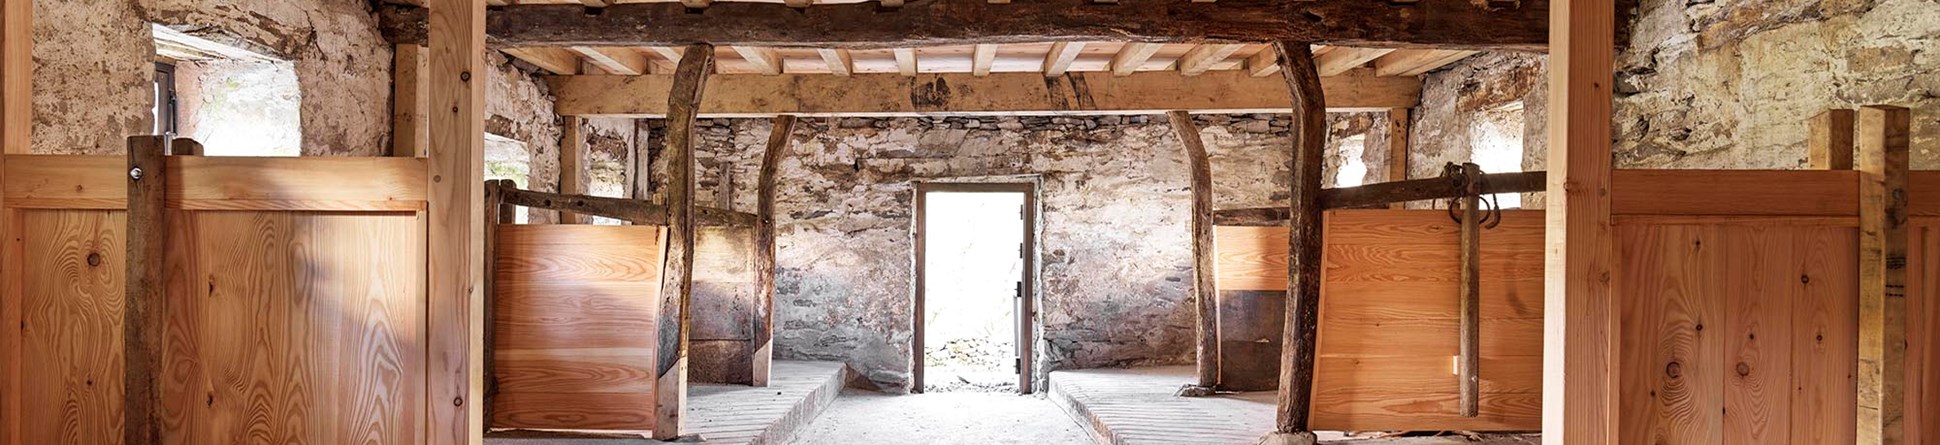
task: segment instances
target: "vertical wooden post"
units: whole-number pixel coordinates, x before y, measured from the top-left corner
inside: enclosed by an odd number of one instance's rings
[[[560,147],[558,193],[569,195],[579,195],[586,194],[586,169],[587,147],[584,131],[585,118],[577,116],[563,116],[564,127]],[[559,224],[586,224],[590,219],[585,215],[564,211],[558,211]]]
[[[1195,332],[1197,336],[1196,351],[1196,382],[1180,389],[1179,396],[1205,396],[1213,394],[1219,382],[1219,361],[1216,320],[1218,291],[1215,284],[1213,265],[1214,261],[1212,215],[1213,210],[1212,189],[1209,156],[1197,127],[1190,114],[1184,111],[1170,111],[1167,116],[1185,149],[1191,176],[1192,210],[1190,226],[1194,259],[1194,292],[1196,315]]]
[[[1318,202],[1325,143],[1325,103],[1318,73],[1309,44],[1305,42],[1280,41],[1275,44],[1281,54],[1280,62],[1293,99],[1295,147],[1289,218],[1290,231],[1288,287],[1277,404],[1278,410],[1276,433],[1268,436],[1262,443],[1281,444],[1314,444],[1315,438],[1309,426],[1313,375],[1315,364],[1321,264],[1323,210]]]
[[[1409,175],[1408,152],[1409,128],[1410,124],[1409,109],[1405,108],[1389,108],[1388,113],[1388,124],[1386,128],[1389,154],[1389,174],[1387,180],[1391,182],[1408,180]],[[1390,208],[1396,209],[1405,208],[1405,203],[1397,202],[1389,204]]]
[[[1546,225],[1543,411],[1543,440],[1545,444],[1617,444],[1618,398],[1619,308],[1610,286],[1614,255],[1609,196],[1612,156],[1612,89],[1615,9],[1612,0],[1581,0],[1551,4],[1550,14],[1549,144]]]
[[[754,262],[757,284],[760,294],[757,299],[754,344],[756,348],[753,358],[753,386],[764,387],[769,385],[771,372],[776,282],[776,265],[775,190],[781,157],[789,149],[790,137],[796,122],[795,116],[781,115],[772,119],[773,128],[764,153],[758,176],[757,216],[754,237]]]
[[[430,101],[427,226],[427,342],[426,443],[434,445],[480,444],[487,423],[483,418],[483,295],[480,288],[483,272],[483,159],[485,63],[484,3],[473,0],[429,0],[429,31]]]
[[[1905,372],[1907,340],[1906,259],[1908,246],[1907,229],[1907,173],[1909,165],[1910,111],[1904,107],[1869,106],[1859,110],[1855,168],[1860,171],[1860,290],[1859,305],[1858,444],[1898,445],[1904,443]]]
[[[162,339],[164,327],[166,297],[164,275],[169,230],[164,205],[166,180],[169,174],[166,168],[166,141],[164,136],[135,136],[128,139],[126,268],[123,315],[124,367],[123,415],[124,419],[123,443],[131,445],[161,444],[163,439],[160,412],[162,408],[158,384],[162,370]]]
[[[429,73],[426,47],[416,44],[400,44],[394,46],[393,121],[393,134],[391,156],[400,157],[423,157],[429,142],[429,112],[430,96],[428,91]]]
[[[701,94],[714,61],[712,45],[696,44],[687,46],[677,67],[669,99],[668,132],[664,154],[667,159],[668,178],[665,204],[668,214],[668,245],[662,282],[656,395],[657,423],[652,436],[660,441],[678,438],[684,409],[691,316],[690,312],[695,239],[694,202],[695,175],[693,171],[695,138],[694,131]]]
[[[1847,109],[1831,109],[1814,116],[1809,123],[1810,135],[1808,139],[1808,168],[1816,170],[1849,170],[1854,168],[1854,111]]]
[[[503,204],[502,189],[512,186],[510,180],[486,180],[484,190],[483,251],[482,255],[485,265],[481,279],[483,302],[481,306],[483,326],[482,354],[484,361],[482,370],[484,385],[482,400],[483,419],[491,419],[494,411],[493,403],[498,389],[493,352],[495,348],[495,304],[496,292],[497,236],[499,225],[511,221],[510,206]]]
[[[30,141],[32,126],[32,94],[33,0],[0,0],[0,40],[0,154],[29,154],[32,149]]]
[[[1459,240],[1460,246],[1459,257],[1461,268],[1459,274],[1459,348],[1460,360],[1458,385],[1460,392],[1459,408],[1461,416],[1474,417],[1479,416],[1479,299],[1480,283],[1479,276],[1481,221],[1480,200],[1482,173],[1480,167],[1473,163],[1462,164],[1465,193],[1461,198],[1462,216]]]

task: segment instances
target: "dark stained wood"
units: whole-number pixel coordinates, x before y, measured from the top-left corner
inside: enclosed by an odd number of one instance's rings
[[[656,407],[657,421],[653,433],[654,439],[667,440],[677,438],[686,390],[686,371],[690,331],[695,233],[694,175],[693,171],[695,138],[694,129],[701,92],[714,63],[714,47],[707,44],[688,45],[676,70],[672,92],[669,97],[666,146],[662,154],[667,157],[666,204],[668,243],[664,270],[672,277],[663,277],[658,328]]]
[[[1388,182],[1352,187],[1324,189],[1320,193],[1319,201],[1324,209],[1361,208],[1399,202],[1452,198],[1458,197],[1465,193],[1457,182],[1444,178],[1420,179]],[[1481,194],[1544,192],[1547,172],[1543,171],[1496,173],[1483,175]],[[1214,212],[1215,225],[1270,225],[1286,219],[1286,209],[1274,207],[1218,210]]]
[[[1480,321],[1480,258],[1481,231],[1480,168],[1475,163],[1463,164],[1462,171],[1465,182],[1465,196],[1461,197],[1461,218],[1459,260],[1460,264],[1458,294],[1460,340],[1459,344],[1460,364],[1459,370],[1460,414],[1465,417],[1475,417],[1479,415]]]
[[[511,180],[487,180],[484,189],[483,255],[488,261],[482,280],[483,318],[486,322],[483,328],[483,364],[484,396],[483,418],[492,420],[494,413],[493,402],[499,388],[494,360],[495,320],[495,287],[498,283],[496,271],[499,225],[514,222],[516,217],[506,210],[515,207],[503,204],[502,191],[511,188]],[[486,432],[490,431],[489,420],[480,428]]]
[[[165,253],[169,234],[165,207],[166,159],[167,138],[160,136],[135,136],[128,139],[128,203],[123,323],[124,363],[123,443],[131,445],[161,444],[163,440],[160,392],[163,354],[162,345],[165,323],[164,272],[167,267]]]
[[[1490,10],[1472,5],[1468,0],[1421,0],[1416,2],[1237,0],[1203,3],[1162,0],[1124,0],[1112,6],[1094,5],[1091,0],[1049,0],[995,4],[980,0],[930,0],[909,2],[891,10],[871,2],[823,5],[800,9],[769,3],[719,2],[697,12],[677,3],[631,3],[611,5],[592,15],[580,5],[514,5],[494,9],[488,17],[488,34],[500,46],[674,46],[703,41],[716,45],[845,48],[879,48],[986,43],[1015,43],[1060,41],[1245,42],[1292,40],[1314,43],[1375,47],[1416,46],[1539,50],[1547,44],[1549,1],[1523,0],[1518,7]],[[422,42],[422,8],[387,6],[378,11],[387,36],[397,43]]]
[[[796,121],[796,117],[783,115],[773,118],[771,135],[763,155],[758,177],[758,192],[754,241],[754,261],[755,277],[758,289],[754,343],[756,350],[754,354],[753,386],[763,387],[768,385],[771,369],[774,328],[775,268],[775,191],[780,159],[789,147],[790,136]]]
[[[1280,356],[1283,344],[1284,317],[1265,315],[1285,313],[1285,290],[1220,290],[1217,305],[1220,318],[1227,322],[1220,324],[1215,334],[1219,343],[1219,350],[1216,356],[1220,362],[1214,369],[1218,372],[1217,389],[1229,391],[1272,391],[1276,389],[1280,368]]]
[[[1169,121],[1185,149],[1191,171],[1192,212],[1190,225],[1194,263],[1194,292],[1196,315],[1195,331],[1197,336],[1196,361],[1197,385],[1201,392],[1219,386],[1219,343],[1217,337],[1217,293],[1214,268],[1211,168],[1208,154],[1192,116],[1184,111],[1168,112]]]
[[[1911,113],[1907,108],[1891,106],[1867,106],[1857,112],[1858,129],[1854,166],[1861,174],[1860,188],[1859,303],[1858,444],[1894,445],[1906,443],[1904,418],[1906,406],[1907,312],[1908,304],[1906,296],[1908,239],[1907,186]]]
[[[612,218],[643,225],[667,225],[666,207],[643,200],[565,194],[517,189],[507,185],[501,193],[504,204],[568,212]],[[697,206],[694,210],[696,223],[700,226],[752,227],[755,221],[755,215],[747,213]]]
[[[1276,432],[1282,434],[1310,434],[1309,420],[1316,353],[1316,336],[1320,297],[1323,215],[1323,208],[1319,201],[1326,130],[1324,99],[1309,41],[1275,41],[1294,102],[1294,163],[1289,215],[1288,300],[1286,314],[1284,346],[1281,355]]]

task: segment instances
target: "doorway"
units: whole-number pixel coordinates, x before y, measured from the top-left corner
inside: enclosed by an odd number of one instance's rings
[[[1035,186],[1025,183],[918,183],[916,194],[916,274],[913,386],[914,392],[970,391],[1030,393],[1034,265]]]

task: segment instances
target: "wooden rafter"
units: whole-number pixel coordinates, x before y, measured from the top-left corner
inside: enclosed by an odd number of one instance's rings
[[[1177,63],[1177,67],[1180,73],[1186,76],[1195,76],[1212,69],[1214,65],[1223,62],[1234,53],[1245,47],[1240,44],[1200,44],[1182,56]]]
[[[562,48],[532,47],[528,48],[504,48],[503,53],[556,74],[575,74],[579,72],[580,58],[572,52]]]
[[[1072,63],[1081,53],[1086,44],[1082,42],[1055,42],[1052,46],[1046,57],[1043,67],[1041,71],[1047,76],[1061,76],[1069,69]]]
[[[1458,61],[1476,53],[1476,51],[1458,50],[1438,50],[1404,49],[1394,51],[1375,60],[1375,74],[1383,76],[1412,76],[1422,74]]]
[[[1162,48],[1162,44],[1154,43],[1132,42],[1125,45],[1113,58],[1110,65],[1111,72],[1117,76],[1127,76],[1138,70]]]
[[[579,46],[567,48],[577,54],[585,61],[611,74],[634,75],[645,74],[649,72],[650,61],[645,54],[631,49],[621,48],[602,48]]]
[[[849,50],[845,49],[818,49],[817,53],[828,66],[831,73],[838,76],[847,76],[853,74],[854,70],[853,62],[853,58]]]
[[[1393,49],[1381,48],[1355,48],[1333,47],[1335,49],[1317,57],[1318,72],[1323,76],[1330,76],[1337,75],[1362,66],[1382,56],[1394,51]]]
[[[1248,58],[1246,62],[1245,67],[1249,74],[1254,77],[1266,77],[1280,72],[1281,68],[1279,64],[1277,54],[1270,47]]]
[[[911,48],[897,48],[893,50],[899,73],[905,76],[914,76],[919,72],[920,68],[918,59],[915,50]]]
[[[990,72],[995,60],[998,45],[994,44],[978,44],[974,46],[972,61],[972,75],[980,77],[987,76]]]
[[[735,46],[731,48],[759,72],[768,75],[780,75],[783,71],[782,61],[776,51],[772,48],[741,46]]]

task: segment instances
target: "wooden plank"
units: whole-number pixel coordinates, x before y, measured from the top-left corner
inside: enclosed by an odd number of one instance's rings
[[[1389,154],[1388,181],[1404,181],[1409,179],[1408,148],[1410,120],[1408,108],[1392,108],[1387,111],[1387,123],[1386,130]],[[1390,208],[1403,208],[1403,203],[1391,203]]]
[[[31,152],[32,110],[32,53],[33,37],[32,0],[0,0],[0,185],[8,184],[7,157],[17,153]],[[21,239],[18,212],[9,208],[13,203],[0,192],[0,303],[0,326],[23,326],[22,264]],[[0,336],[0,360],[8,363],[0,363],[0,443],[21,444],[23,425],[22,393],[24,389],[23,330]]]
[[[1940,283],[1940,261],[1933,261],[1932,257],[1940,250],[1940,235],[1935,232],[1932,218],[1917,218],[1913,220],[1909,249],[1909,286],[1908,315],[1909,348],[1907,357],[1907,443],[1928,443],[1940,434],[1940,298],[1936,298],[1934,283]],[[1853,402],[1857,397],[1849,397],[1844,401]],[[1856,289],[1856,283],[1847,288]],[[1850,390],[1852,385],[1841,388]],[[1847,442],[1853,441],[1848,435]]]
[[[1319,196],[1326,135],[1325,105],[1320,78],[1316,72],[1309,42],[1279,41],[1275,44],[1294,105],[1294,162],[1289,219],[1288,299],[1277,405],[1276,436],[1291,436],[1312,442],[1310,416],[1320,294],[1323,219]]]
[[[1323,76],[1330,76],[1339,75],[1353,69],[1361,68],[1369,62],[1395,51],[1391,48],[1359,48],[1335,47],[1335,49],[1317,58],[1318,72]]]
[[[853,74],[854,70],[854,65],[853,58],[850,51],[846,49],[829,49],[825,48],[816,50],[818,54],[827,66],[832,74],[839,76],[848,76]]]
[[[1241,44],[1199,44],[1182,56],[1177,63],[1177,68],[1182,75],[1190,77],[1205,73],[1215,65],[1223,62],[1234,53],[1246,46]]]
[[[485,4],[467,0],[429,0],[430,95],[432,103],[427,191],[427,304],[426,422],[424,443],[435,445],[474,445],[482,443],[482,434],[487,425],[483,417],[483,297],[480,289],[484,272],[483,235],[479,222],[483,220],[483,146],[485,102]]]
[[[31,153],[33,69],[33,0],[6,0],[0,3],[0,154],[22,154]]]
[[[1553,5],[1548,12],[1550,78],[1548,127],[1549,145],[1549,180],[1546,195],[1546,268],[1543,408],[1542,427],[1545,443],[1591,444],[1618,443],[1618,422],[1642,411],[1620,410],[1618,388],[1623,375],[1618,361],[1620,338],[1626,338],[1608,277],[1616,274],[1610,218],[1612,213],[1612,92],[1609,86],[1614,67],[1615,7],[1612,0],[1583,0]]]
[[[1795,248],[1801,271],[1791,292],[1792,314],[1790,341],[1793,346],[1791,359],[1792,385],[1789,441],[1796,444],[1827,443],[1855,443],[1856,425],[1841,419],[1856,418],[1857,333],[1858,247],[1857,231],[1851,228],[1828,230],[1817,239],[1802,239]]]
[[[1165,45],[1158,43],[1127,42],[1112,59],[1109,66],[1112,74],[1119,77],[1127,76],[1138,70]]]
[[[1422,49],[1400,49],[1374,60],[1376,76],[1416,76],[1450,64],[1477,53],[1479,51]]]
[[[1285,83],[1271,78],[1256,78],[1239,71],[1213,71],[1188,79],[1175,72],[1143,72],[1123,77],[1097,72],[1068,73],[1062,77],[1047,78],[1037,73],[994,73],[981,77],[968,74],[859,74],[847,77],[807,74],[769,76],[753,75],[717,75],[709,82],[701,108],[702,117],[769,117],[782,114],[807,116],[1038,115],[1153,114],[1182,109],[1196,113],[1285,113],[1289,105]],[[659,101],[665,99],[673,77],[655,74],[650,76],[568,76],[548,78],[557,100],[556,112],[562,115],[653,118],[666,116],[667,110]],[[1384,77],[1332,77],[1322,79],[1330,111],[1379,110],[1413,106],[1419,101],[1419,79]]]
[[[765,387],[770,383],[773,349],[776,285],[775,230],[775,199],[779,166],[782,157],[788,150],[796,119],[790,115],[773,118],[771,133],[763,155],[758,175],[756,223],[754,234],[753,252],[754,270],[758,291],[754,342],[755,348],[752,377],[752,386]]]
[[[1041,70],[1046,77],[1052,77],[1063,76],[1081,53],[1086,45],[1084,42],[1055,42],[1048,54]]]
[[[1394,203],[1459,197],[1464,193],[1459,184],[1442,178],[1386,182],[1352,187],[1322,189],[1319,199],[1322,207],[1328,209],[1346,209],[1371,207]],[[1547,171],[1484,174],[1482,190],[1484,194],[1541,191]],[[1222,225],[1254,225],[1286,219],[1286,210],[1279,208],[1247,208],[1215,211],[1215,221]]]
[[[997,53],[998,45],[994,44],[978,44],[974,46],[972,60],[972,76],[982,77],[989,75]]]
[[[1849,216],[1857,214],[1857,174],[1851,171],[1755,170],[1616,170],[1612,175],[1610,198],[1613,215],[1729,215],[1752,216]],[[1772,187],[1775,183],[1786,187]]]
[[[501,51],[507,55],[546,70],[554,74],[564,75],[579,74],[581,58],[572,52],[562,48],[530,47],[501,48]]]
[[[15,235],[5,241],[9,298],[19,298],[4,307],[11,311],[8,338],[15,348],[7,366],[14,371],[15,384],[34,382],[7,394],[8,404],[35,409],[16,411],[11,421],[17,428],[2,432],[13,444],[68,443],[121,443],[123,434],[124,316],[126,281],[126,212],[87,210],[8,211],[8,224]]]
[[[164,272],[169,266],[164,254],[170,233],[164,202],[166,180],[170,174],[165,161],[167,138],[162,136],[135,136],[128,139],[126,163],[128,170],[126,188],[128,203],[125,267],[126,271],[123,312],[123,434],[121,443],[132,445],[159,444],[163,442],[164,430],[162,420],[161,385],[164,357],[162,344],[165,322]]]
[[[646,55],[629,48],[574,46],[566,48],[579,55],[581,59],[611,74],[630,75],[640,75],[649,73],[650,61]]]
[[[1853,169],[1855,117],[1853,110],[1845,109],[1831,109],[1810,118],[1809,125],[1807,168],[1817,170],[1848,170]]]
[[[512,5],[493,11],[490,27],[493,39],[515,46],[669,46],[706,41],[716,45],[873,48],[988,43],[1032,43],[1050,41],[1107,41],[1243,43],[1285,40],[1376,47],[1420,46],[1540,50],[1546,41],[1548,1],[1532,0],[1508,7],[1479,8],[1466,0],[1428,0],[1400,3],[1376,2],[1287,2],[1243,0],[1204,3],[1127,0],[1127,7],[1098,7],[1089,0],[1052,0],[998,5],[985,2],[912,2],[886,9],[873,2],[821,5],[803,10],[772,3],[719,2],[714,4],[621,3],[590,16],[581,5]],[[411,26],[423,12],[409,6],[389,6],[378,9],[398,31],[389,33],[400,42],[415,39]],[[695,7],[708,8],[703,15],[687,12]]]
[[[426,196],[425,161],[420,159],[380,157],[320,157],[274,158],[171,156],[165,161],[172,172],[165,186],[168,208],[192,210],[411,211],[424,208]],[[124,162],[117,156],[48,155],[14,155],[7,158],[8,181],[3,188],[10,207],[22,208],[73,209],[126,209],[126,192],[115,190],[110,183],[126,176]]]
[[[569,195],[586,195],[587,155],[587,142],[585,138],[585,123],[583,118],[575,116],[564,116],[562,139],[560,150],[558,189],[559,193]],[[591,220],[584,214],[562,211],[558,215],[561,224],[585,224]]]
[[[920,70],[919,61],[913,48],[894,48],[893,53],[898,66],[899,74],[906,76],[914,76],[918,74]]]
[[[775,49],[766,47],[732,46],[731,48],[737,53],[758,72],[764,75],[780,75],[783,71],[783,63]]]
[[[1795,227],[1770,230],[1754,226],[1735,228],[1726,232],[1721,243],[1706,248],[1721,248],[1723,254],[1732,257],[1716,275],[1702,279],[1723,280],[1729,292],[1716,297],[1724,300],[1723,352],[1724,376],[1724,443],[1786,443],[1790,441],[1793,403],[1791,396],[1795,381],[1801,386],[1833,386],[1828,383],[1794,380],[1793,339],[1793,297],[1809,279],[1803,279],[1798,242],[1800,235],[1812,235]]]
[[[1264,77],[1276,74],[1281,70],[1278,60],[1277,53],[1269,47],[1260,51],[1246,60],[1245,67],[1250,76],[1255,77]]]
[[[1193,285],[1196,313],[1195,331],[1197,339],[1195,360],[1197,377],[1196,386],[1208,392],[1219,385],[1219,351],[1217,317],[1218,289],[1216,285],[1214,238],[1212,215],[1213,197],[1210,160],[1198,128],[1191,115],[1183,111],[1168,112],[1168,119],[1185,150],[1191,174],[1192,211],[1190,223],[1194,264]]]
[[[509,187],[502,191],[504,201],[509,204],[527,207],[564,211],[612,218],[647,225],[664,225],[668,222],[665,207],[643,200],[559,194],[516,189]],[[697,206],[695,210],[697,225],[711,226],[752,227],[755,219],[753,214]]]
[[[1910,112],[1905,107],[1870,106],[1859,109],[1854,166],[1861,173],[1859,184],[1860,229],[1859,366],[1858,375],[1857,444],[1905,444],[1905,364],[1907,343],[1906,259],[1907,249],[1907,171],[1909,167]]]
[[[1622,308],[1620,350],[1614,358],[1620,363],[1621,387],[1620,420],[1621,438],[1646,438],[1667,443],[1723,443],[1724,387],[1726,364],[1724,330],[1728,329],[1725,311],[1726,279],[1719,278],[1733,253],[1726,247],[1722,228],[1704,226],[1622,226],[1615,229],[1623,265],[1613,277]],[[1545,380],[1544,395],[1557,390]],[[1685,277],[1711,277],[1715,279],[1689,279]]]
[[[424,46],[413,44],[394,45],[393,86],[393,126],[391,156],[406,157],[422,157],[429,142],[429,79],[427,50]]]
[[[672,277],[663,278],[658,326],[659,336],[657,356],[654,439],[667,440],[678,438],[685,399],[691,312],[695,236],[693,155],[695,147],[694,127],[704,88],[713,67],[713,46],[697,43],[686,48],[668,99],[669,118],[666,148],[662,153],[667,156],[668,174],[665,202],[668,210],[668,237],[665,269]]]

